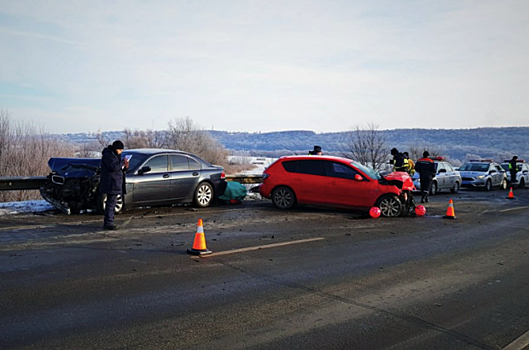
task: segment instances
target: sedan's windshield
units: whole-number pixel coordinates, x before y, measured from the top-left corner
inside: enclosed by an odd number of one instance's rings
[[[459,171],[467,171],[484,172],[488,171],[489,167],[489,164],[475,163],[467,163],[460,167]]]
[[[357,162],[354,161],[350,163],[352,166],[358,169],[371,178],[376,180],[380,180],[382,178],[379,173],[378,171],[368,168],[361,164]]]

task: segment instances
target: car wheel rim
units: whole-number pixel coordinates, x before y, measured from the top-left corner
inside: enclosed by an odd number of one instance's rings
[[[389,198],[383,200],[380,205],[380,209],[383,216],[391,217],[396,216],[399,214],[400,210],[400,205],[398,201],[394,198]]]
[[[124,204],[123,201],[123,196],[121,195],[117,195],[115,208],[114,211],[116,213],[121,211]],[[103,211],[107,209],[106,208],[107,196],[105,195],[103,203]]]
[[[290,192],[285,190],[280,190],[278,191],[277,191],[274,197],[276,204],[281,207],[288,207],[290,204],[292,200],[292,196]]]
[[[212,191],[210,187],[206,185],[202,185],[199,189],[197,193],[197,199],[200,204],[200,205],[204,205],[208,204],[211,200],[212,196]]]

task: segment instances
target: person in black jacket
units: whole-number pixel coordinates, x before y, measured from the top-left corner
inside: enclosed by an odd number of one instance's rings
[[[436,171],[435,164],[433,160],[429,158],[429,152],[425,151],[423,153],[423,158],[418,159],[415,165],[415,171],[419,172],[420,176],[421,191],[422,193],[421,203],[428,202],[428,197],[432,183],[432,179],[436,176]]]
[[[518,169],[517,161],[518,157],[517,156],[513,156],[511,160],[509,162],[509,170],[510,174],[511,184],[513,184],[517,183],[517,179],[516,176]]]
[[[124,146],[122,142],[117,140],[102,151],[102,157],[100,183],[99,193],[106,194],[106,203],[103,228],[109,230],[115,230],[119,228],[114,223],[114,213],[117,200],[117,196],[125,194],[125,178],[124,173],[128,166],[128,160],[124,159],[122,162],[121,156]]]

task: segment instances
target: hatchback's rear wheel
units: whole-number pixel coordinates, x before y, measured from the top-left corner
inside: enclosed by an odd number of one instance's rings
[[[282,187],[275,188],[272,192],[272,197],[271,195],[272,202],[275,207],[279,209],[290,209],[294,205],[296,200],[294,192],[290,188],[282,186]]]
[[[209,206],[213,200],[213,188],[211,184],[207,182],[203,182],[199,184],[199,185],[196,189],[194,195],[194,204],[198,207],[204,208]]]
[[[389,217],[396,217],[400,215],[402,210],[402,204],[398,197],[394,195],[383,195],[377,202],[376,206],[380,208],[382,216]]]

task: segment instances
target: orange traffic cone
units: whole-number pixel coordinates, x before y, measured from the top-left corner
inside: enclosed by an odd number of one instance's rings
[[[454,200],[450,199],[446,214],[443,218],[452,219],[456,219],[453,203],[453,201]]]
[[[188,254],[197,255],[205,255],[210,254],[213,252],[209,250],[208,250],[206,246],[205,233],[204,235],[203,223],[202,219],[199,219],[198,222],[197,226],[197,230],[194,241],[193,246],[190,250],[188,247],[187,252]]]
[[[515,199],[513,192],[513,190],[511,186],[507,199]]]

